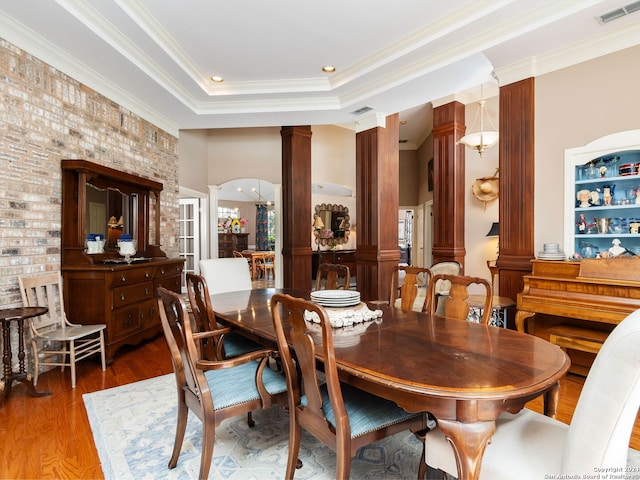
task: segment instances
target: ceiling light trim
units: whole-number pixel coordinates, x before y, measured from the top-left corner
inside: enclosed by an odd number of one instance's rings
[[[179,127],[177,123],[151,108],[145,103],[132,96],[129,92],[95,71],[87,68],[75,58],[55,47],[43,37],[26,27],[14,18],[8,15],[0,15],[0,30],[4,39],[21,49],[26,53],[46,63],[63,74],[107,97],[122,107],[136,114],[175,137],[179,137]]]

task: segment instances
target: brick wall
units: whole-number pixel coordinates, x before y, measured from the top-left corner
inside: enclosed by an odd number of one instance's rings
[[[161,196],[161,246],[170,258],[179,256],[177,243],[179,210],[178,201],[178,139],[101,95],[0,38],[0,308],[22,305],[16,278],[20,275],[59,270],[61,259],[61,159],[68,158],[84,159],[161,182],[165,186]]]

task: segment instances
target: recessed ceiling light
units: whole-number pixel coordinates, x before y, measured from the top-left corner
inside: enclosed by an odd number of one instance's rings
[[[331,65],[327,65],[322,67],[322,71],[326,73],[331,73],[335,72],[336,68],[333,66]]]
[[[400,122],[401,125],[406,125],[407,123],[407,121],[405,120],[403,120],[401,121]]]
[[[210,78],[213,82],[220,83],[224,81],[223,77],[219,76],[211,76]]]

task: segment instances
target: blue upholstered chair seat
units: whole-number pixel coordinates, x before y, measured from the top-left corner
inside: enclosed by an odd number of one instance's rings
[[[236,332],[230,332],[224,336],[223,345],[224,343],[224,353],[227,359],[228,358],[236,357],[251,352],[265,348],[264,346],[257,343]]]
[[[341,383],[342,395],[349,419],[351,438],[355,438],[375,430],[401,422],[409,418],[423,415],[420,413],[416,414],[407,412],[393,402],[370,394],[347,384]],[[335,419],[329,398],[326,384],[320,387],[323,399],[323,412],[327,420],[335,427]],[[301,399],[301,404],[306,406],[308,399],[304,395]]]
[[[260,398],[255,382],[256,371],[258,367],[258,362],[250,362],[231,368],[216,370],[210,370],[205,372],[205,377],[210,387],[212,397],[215,410],[226,408],[230,406],[244,403]],[[285,375],[279,374],[268,368],[265,367],[262,378],[266,389],[271,395],[275,394],[285,392],[287,387]]]

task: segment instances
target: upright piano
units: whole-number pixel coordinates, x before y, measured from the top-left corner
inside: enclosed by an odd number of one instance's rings
[[[629,257],[625,256],[605,259],[585,259],[581,261],[564,261],[532,260],[533,268],[532,273],[523,277],[524,284],[522,292],[517,295],[516,327],[520,331],[525,331],[548,339],[547,329],[557,323],[566,323],[593,330],[609,332],[628,315],[640,307],[640,256]],[[589,364],[593,356],[577,354],[573,352],[572,361]],[[539,319],[533,316],[540,313]]]

